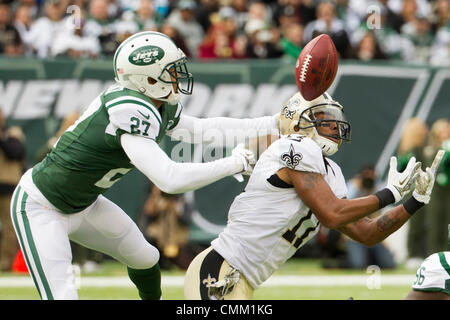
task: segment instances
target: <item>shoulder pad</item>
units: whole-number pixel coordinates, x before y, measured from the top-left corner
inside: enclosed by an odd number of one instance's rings
[[[157,108],[150,103],[146,101],[133,96],[122,96],[105,103],[105,106],[109,115],[110,122],[118,129],[120,129],[128,133],[139,135],[147,138],[156,139],[160,130],[161,122],[161,116]]]
[[[279,160],[283,166],[294,170],[312,172],[316,172],[321,174],[325,174],[325,167],[321,151],[318,145],[310,138],[300,135],[288,135],[280,138],[277,147],[277,152],[279,156]]]

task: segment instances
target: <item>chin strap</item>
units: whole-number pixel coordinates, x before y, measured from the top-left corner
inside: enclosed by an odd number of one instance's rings
[[[329,156],[333,155],[338,151],[339,145],[331,140],[319,135],[320,134],[316,134],[313,138],[313,139],[320,147],[324,156]]]

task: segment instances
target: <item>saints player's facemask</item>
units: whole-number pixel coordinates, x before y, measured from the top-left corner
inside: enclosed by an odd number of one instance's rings
[[[188,72],[186,63],[187,61],[186,57],[183,57],[165,66],[162,71],[158,79],[162,82],[170,84],[176,84],[176,88],[177,92],[188,95],[192,95],[193,85],[193,78],[192,74]],[[169,77],[165,76],[168,73]],[[166,80],[170,78],[172,80]]]
[[[324,103],[315,105],[304,110],[300,115],[298,125],[299,129],[306,129],[314,127],[320,135],[342,141],[351,141],[351,125],[346,120],[340,105],[331,103]],[[332,130],[324,130],[320,127],[327,127]]]

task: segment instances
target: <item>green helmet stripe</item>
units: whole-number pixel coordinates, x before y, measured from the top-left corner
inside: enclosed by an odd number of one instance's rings
[[[144,31],[146,32],[141,32],[131,36],[123,41],[117,49],[113,59],[113,66],[115,77],[118,78],[117,69],[116,67],[117,63],[117,58],[122,48],[125,44],[138,37],[146,35],[158,35],[163,37],[169,40],[176,46],[174,42],[166,35],[158,32],[150,31]]]

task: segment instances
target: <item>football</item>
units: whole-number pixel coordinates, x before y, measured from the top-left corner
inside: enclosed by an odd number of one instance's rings
[[[331,38],[326,34],[321,34],[310,41],[303,49],[297,59],[295,73],[297,87],[304,98],[309,101],[313,100],[325,92],[333,82],[337,72],[338,66],[338,54],[335,46]]]

